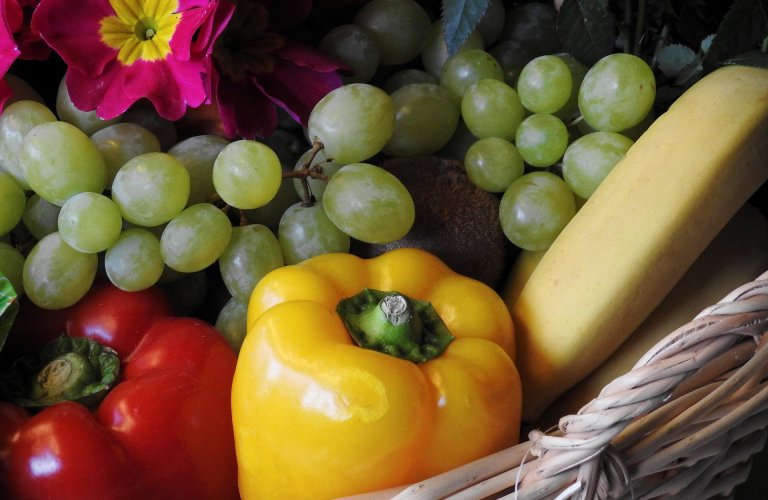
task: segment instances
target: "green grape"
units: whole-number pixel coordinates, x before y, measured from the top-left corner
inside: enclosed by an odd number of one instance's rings
[[[179,316],[190,316],[194,314],[204,302],[208,291],[208,278],[205,271],[201,271],[189,274],[184,274],[179,278],[170,282],[163,283],[161,278],[161,288],[169,299],[178,317]]]
[[[554,55],[563,61],[567,66],[570,72],[572,85],[570,95],[565,105],[553,114],[564,121],[572,119],[579,114],[578,101],[579,90],[585,76],[589,69],[566,53],[561,53]]]
[[[524,250],[539,251],[548,249],[575,214],[575,202],[573,194],[563,180],[554,174],[547,172],[534,172],[522,176],[511,185],[504,194],[500,206],[500,219],[503,231],[511,242]]]
[[[164,230],[167,225],[167,223],[162,224],[157,226],[151,226],[149,227],[136,225],[124,219],[122,226],[124,231],[129,229],[140,228],[148,231],[154,235],[158,240],[160,239]]]
[[[462,115],[467,126],[474,136],[481,138],[497,137],[510,141],[514,140],[517,129],[525,117],[525,111],[515,90],[503,82],[495,80],[481,80],[467,89],[462,99],[461,108]]]
[[[150,131],[158,140],[162,151],[168,151],[177,141],[177,132],[173,121],[168,120],[160,116],[154,108],[134,108],[125,112],[122,118],[122,123],[132,123],[143,127]]]
[[[284,265],[284,258],[277,238],[267,227],[257,224],[233,228],[231,241],[219,259],[219,266],[224,283],[232,296],[238,300],[247,304],[254,289],[260,280],[271,271]]]
[[[239,353],[247,332],[247,303],[240,302],[235,298],[231,298],[221,310],[215,324],[215,328],[219,331],[236,353]]]
[[[328,177],[331,177],[343,166],[338,163],[332,161],[326,163],[327,157],[321,149],[315,156],[312,165],[321,164],[322,174]],[[326,188],[326,182],[320,179],[314,179],[308,178],[309,187],[316,200],[321,201]],[[295,164],[294,171],[301,170],[309,157],[311,150],[307,150],[299,159]],[[300,179],[292,179],[293,185],[298,196],[303,199],[303,187]]]
[[[44,309],[61,309],[73,305],[85,295],[92,285],[98,266],[98,258],[96,254],[88,254],[79,252],[65,243],[57,232],[51,234],[40,240],[27,257],[23,271],[23,283],[26,294],[36,305]]]
[[[652,109],[639,124],[618,133],[636,142],[650,126],[654,122],[656,117],[653,109]],[[578,131],[583,136],[597,132],[599,131],[592,127],[583,119],[576,122],[576,127]]]
[[[179,214],[185,206],[189,196],[190,182],[188,172],[178,160],[166,153],[149,153],[130,159],[118,172],[112,185],[112,199],[117,205],[123,218],[136,225],[150,227],[164,224]]]
[[[491,46],[499,37],[504,27],[506,15],[503,4],[501,0],[490,0],[484,14],[477,26],[476,30],[481,36],[486,47]]]
[[[273,199],[280,187],[282,176],[281,164],[276,154],[267,146],[258,142],[249,140],[240,140],[227,145],[216,158],[213,169],[213,183],[217,192],[225,202],[234,207],[242,209],[252,209],[264,206]]]
[[[504,81],[511,87],[516,88],[519,76],[525,66],[537,55],[520,42],[512,40],[503,42],[495,46],[489,53],[495,58],[502,68],[504,75]]]
[[[0,236],[7,234],[18,224],[21,219],[25,209],[26,199],[24,192],[10,175],[0,173]]]
[[[58,218],[59,233],[62,240],[74,249],[84,253],[95,253],[104,251],[115,242],[122,230],[122,219],[119,210],[113,201],[106,197],[95,193],[82,193],[72,197],[63,205]]]
[[[446,146],[437,153],[437,155],[443,158],[452,159],[459,162],[463,162],[469,148],[479,140],[479,139],[471,133],[463,120],[460,120],[455,132]]]
[[[112,246],[107,250],[105,260],[105,267],[107,275],[112,283],[123,291],[140,291],[148,288],[157,283],[163,272],[164,266],[160,243],[157,237],[149,231],[139,228],[133,228],[122,232]]]
[[[490,79],[504,82],[504,74],[498,63],[490,54],[481,50],[470,50],[459,53],[445,63],[440,79],[440,85],[448,90],[459,105],[466,90],[471,86],[481,80]]]
[[[161,237],[162,258],[168,266],[177,271],[190,273],[202,270],[214,263],[226,249],[232,235],[232,227],[228,218],[224,213],[213,205],[206,203],[201,203],[185,209],[168,224]]]
[[[372,36],[364,29],[358,26],[347,24],[338,27],[332,30],[321,40],[318,48],[323,53],[349,66],[354,72],[354,76],[341,76],[344,84],[357,83],[366,83],[373,77],[379,65],[380,56],[378,47]]]
[[[332,222],[345,233],[354,238],[369,243],[388,243],[405,236],[413,225],[415,218],[415,210],[413,201],[409,192],[395,176],[380,168],[369,164],[358,163],[345,166],[337,172],[331,180],[326,190],[323,201],[325,211]]]
[[[413,84],[394,92],[391,96],[396,108],[396,118],[394,131],[391,138],[383,149],[384,154],[394,157],[411,157],[431,155],[446,145],[451,138],[457,127],[460,115],[459,108],[453,100],[449,92],[440,86],[432,84]]]
[[[8,279],[17,295],[20,297],[24,295],[23,270],[25,260],[22,254],[15,248],[8,244],[0,242],[0,273]]]
[[[507,13],[504,26],[498,42],[515,41],[521,44],[533,53],[534,57],[556,53],[560,49],[556,28],[557,12],[552,5],[532,2],[519,5],[513,8]]]
[[[374,0],[362,8],[355,17],[354,24],[362,27],[370,33],[379,49],[381,65],[397,65],[406,63],[418,56],[427,42],[429,34],[430,20],[427,14],[419,4],[412,0]]]
[[[122,166],[134,157],[147,153],[160,152],[160,144],[156,137],[147,129],[138,125],[130,123],[119,123],[100,130],[91,136],[91,139],[102,154],[106,164],[108,177],[106,189],[110,189],[117,173]]]
[[[607,132],[596,132],[582,137],[571,144],[566,150],[563,161],[563,176],[566,183],[577,196],[588,199],[614,167],[626,154],[629,149],[634,143],[631,139],[617,133]]]
[[[279,221],[286,210],[292,205],[300,200],[293,183],[294,179],[283,179],[277,193],[273,199],[264,206],[256,209],[244,210],[247,220],[252,223],[262,224],[276,231],[279,225]]]
[[[523,121],[518,128],[515,138],[515,143],[522,158],[529,164],[535,167],[547,167],[558,161],[564,153],[568,145],[568,130],[561,120],[552,115],[542,114],[534,114]]]
[[[408,85],[424,83],[437,84],[439,80],[427,72],[415,69],[406,69],[395,73],[387,79],[383,87],[382,87],[385,92],[390,95],[396,91]]]
[[[61,206],[68,199],[76,194],[87,192],[101,193],[105,188],[107,180],[106,164],[99,150],[85,134],[75,127],[65,122],[49,122],[37,126],[31,130],[23,140],[20,155],[20,164],[29,185],[40,196],[51,203]]]
[[[278,237],[286,265],[293,265],[321,254],[334,253],[348,253],[350,246],[350,237],[333,224],[324,210],[322,202],[318,202],[309,208],[299,203],[295,204],[286,211],[280,223]]]
[[[563,60],[555,56],[549,55],[535,58],[524,67],[517,82],[517,89],[522,103],[525,108],[535,113],[550,114],[559,110],[567,103],[570,96],[572,85],[572,78],[569,68]]]
[[[589,71],[585,77],[580,88],[578,100],[579,108],[585,119],[591,126],[600,131],[617,132],[628,129],[640,123],[653,107],[656,93],[653,70],[641,59],[631,54],[612,54],[598,61]]]
[[[19,156],[23,139],[31,129],[43,123],[56,122],[56,117],[45,105],[32,101],[19,101],[5,108],[0,116],[0,163],[5,171],[10,174],[23,189],[27,190],[31,189],[24,176],[23,171],[19,163]]]
[[[63,78],[59,86],[56,101],[56,113],[61,121],[65,122],[74,126],[89,136],[102,129],[121,121],[121,116],[106,120],[99,118],[96,111],[82,111],[76,108],[70,98],[66,84],[65,78]]]
[[[58,217],[62,207],[51,204],[36,194],[27,200],[26,205],[22,219],[25,225],[35,239],[39,240],[52,233],[58,231]]]
[[[445,39],[444,25],[442,20],[437,20],[432,25],[430,31],[428,40],[421,54],[421,58],[426,71],[437,79],[439,79],[445,64],[449,57]],[[483,38],[477,30],[471,33],[456,53],[477,49],[484,50]]]
[[[211,135],[202,135],[187,139],[175,145],[168,150],[168,154],[179,160],[189,173],[190,179],[190,193],[187,206],[205,202],[216,192],[213,182],[213,169],[215,160],[221,152],[229,143],[226,139]]]
[[[464,163],[467,173],[471,181],[483,190],[496,193],[504,192],[512,183],[523,175],[524,169],[524,163],[522,158],[514,145],[508,141],[498,138],[487,138],[478,141],[468,149]]]
[[[391,98],[381,90],[368,84],[350,84],[334,90],[324,97],[314,108],[309,119],[309,132],[310,142],[317,138],[323,143],[326,155],[332,157],[337,163],[346,164],[362,161],[378,153],[390,139],[394,130],[395,116],[395,107]]]

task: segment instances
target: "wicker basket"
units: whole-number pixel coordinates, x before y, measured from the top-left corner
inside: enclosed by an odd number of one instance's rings
[[[718,303],[702,311],[693,321],[671,333],[638,361],[632,371],[608,384],[596,398],[574,415],[561,418],[558,431],[548,435],[536,430],[528,434],[531,440],[412,486],[350,497],[346,500],[486,500],[495,499],[524,500],[607,499],[638,500],[657,499],[700,500],[729,497],[734,487],[746,480],[751,464],[751,456],[763,449],[768,429],[768,352],[766,348],[768,325],[768,272],[752,282],[737,289]]]

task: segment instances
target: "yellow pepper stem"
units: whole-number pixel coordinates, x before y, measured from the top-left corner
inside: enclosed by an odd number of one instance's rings
[[[429,302],[415,300],[396,292],[384,292],[367,288],[357,295],[340,301],[336,310],[344,322],[349,333],[359,346],[413,362],[426,362],[441,355],[454,338],[442,320]]]

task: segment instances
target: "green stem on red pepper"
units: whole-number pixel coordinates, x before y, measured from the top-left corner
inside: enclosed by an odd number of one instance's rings
[[[413,299],[396,292],[384,292],[367,288],[357,295],[340,301],[336,310],[344,322],[349,333],[359,346],[413,362],[425,362],[440,356],[454,339],[447,327],[430,303]]]
[[[91,339],[76,337],[63,336],[43,346],[36,352],[14,362],[10,369],[0,377],[0,390],[4,397],[30,410],[36,411],[63,401],[74,401],[91,408],[96,408],[101,401],[116,382],[119,374],[120,361],[115,351]]]

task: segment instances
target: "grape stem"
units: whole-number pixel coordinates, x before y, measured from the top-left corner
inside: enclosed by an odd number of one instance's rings
[[[580,122],[584,120],[584,116],[580,114],[580,115],[569,122],[566,125],[567,128],[571,128],[575,126]]]
[[[634,39],[634,45],[633,54],[639,57],[640,55],[640,48],[644,33],[643,34],[644,26],[644,21],[646,6],[646,0],[639,0],[638,9],[637,19],[636,23]]]
[[[239,221],[239,226],[242,227],[249,225],[249,222],[247,218],[244,210],[240,210],[239,213],[240,220]]]
[[[334,161],[331,157],[313,166],[312,164],[318,152],[324,148],[323,142],[315,139],[313,146],[307,159],[300,170],[281,174],[283,179],[290,178],[296,178],[300,180],[303,188],[303,200],[302,205],[306,207],[314,206],[315,200],[308,182],[308,178],[318,179],[328,183],[331,178],[322,174],[322,163]]]

